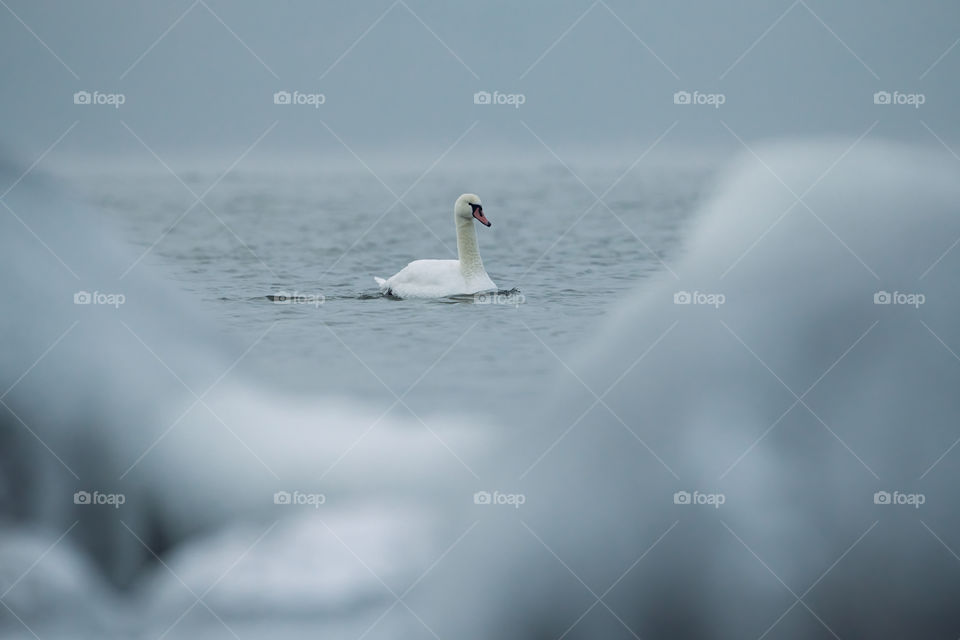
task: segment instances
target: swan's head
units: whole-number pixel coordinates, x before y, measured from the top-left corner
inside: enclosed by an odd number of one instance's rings
[[[474,218],[484,225],[490,227],[491,223],[484,215],[482,205],[478,196],[474,194],[463,194],[457,200],[455,204],[455,215],[460,219],[468,220]]]

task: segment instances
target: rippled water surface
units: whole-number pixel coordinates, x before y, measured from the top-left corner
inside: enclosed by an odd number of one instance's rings
[[[600,201],[596,200],[624,171],[576,168],[578,178],[562,167],[539,167],[520,170],[490,170],[476,173],[435,170],[418,182],[415,172],[371,173],[340,171],[298,175],[236,171],[215,184],[199,205],[186,187],[166,172],[120,179],[104,177],[85,181],[87,199],[108,214],[143,258],[134,269],[158,269],[162,276],[178,281],[237,342],[237,355],[260,338],[248,356],[278,385],[308,391],[392,400],[402,394],[412,410],[430,412],[468,403],[480,409],[529,392],[549,378],[599,328],[601,319],[623,294],[657,271],[666,270],[680,253],[686,224],[707,183],[705,173],[642,166],[626,174]],[[452,215],[453,199],[466,190],[480,194],[493,227],[478,229],[481,253],[490,276],[507,295],[494,299],[393,300],[379,296],[372,276],[388,277],[416,258],[455,258],[456,244]],[[184,174],[188,187],[200,195],[218,180],[217,173]],[[279,305],[266,296],[297,295],[302,300]],[[333,367],[339,372],[334,382],[319,374]]]

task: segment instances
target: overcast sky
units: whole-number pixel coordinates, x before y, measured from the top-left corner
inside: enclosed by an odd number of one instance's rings
[[[165,158],[236,157],[260,138],[248,161],[300,156],[351,159],[344,145],[365,154],[436,157],[465,134],[455,154],[549,154],[546,145],[568,161],[587,153],[637,156],[666,132],[659,149],[718,148],[775,136],[842,133],[857,138],[879,120],[870,134],[959,148],[960,6],[954,0],[907,2],[805,0],[634,2],[623,0],[461,2],[401,0],[332,3],[294,0],[262,3],[209,0],[59,2],[28,0],[4,0],[0,15],[3,134],[0,142],[31,163],[76,123],[50,153],[51,160],[84,156],[155,162],[145,145]],[[73,104],[76,91],[123,94],[123,105]],[[323,104],[273,104],[276,91],[323,94]],[[508,104],[474,104],[475,91],[523,95],[501,98]],[[876,91],[899,92],[903,104],[874,104]],[[676,91],[687,91],[705,104],[674,104]]]

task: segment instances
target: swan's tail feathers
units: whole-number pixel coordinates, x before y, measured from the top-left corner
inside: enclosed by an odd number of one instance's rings
[[[382,278],[374,276],[374,278],[378,286],[380,287],[381,291],[385,291],[387,287],[386,286],[386,280]]]

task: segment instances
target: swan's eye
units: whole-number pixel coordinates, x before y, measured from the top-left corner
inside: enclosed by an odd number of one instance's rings
[[[471,203],[470,202],[470,206],[471,206],[474,213],[478,210],[482,211],[482,205]]]

